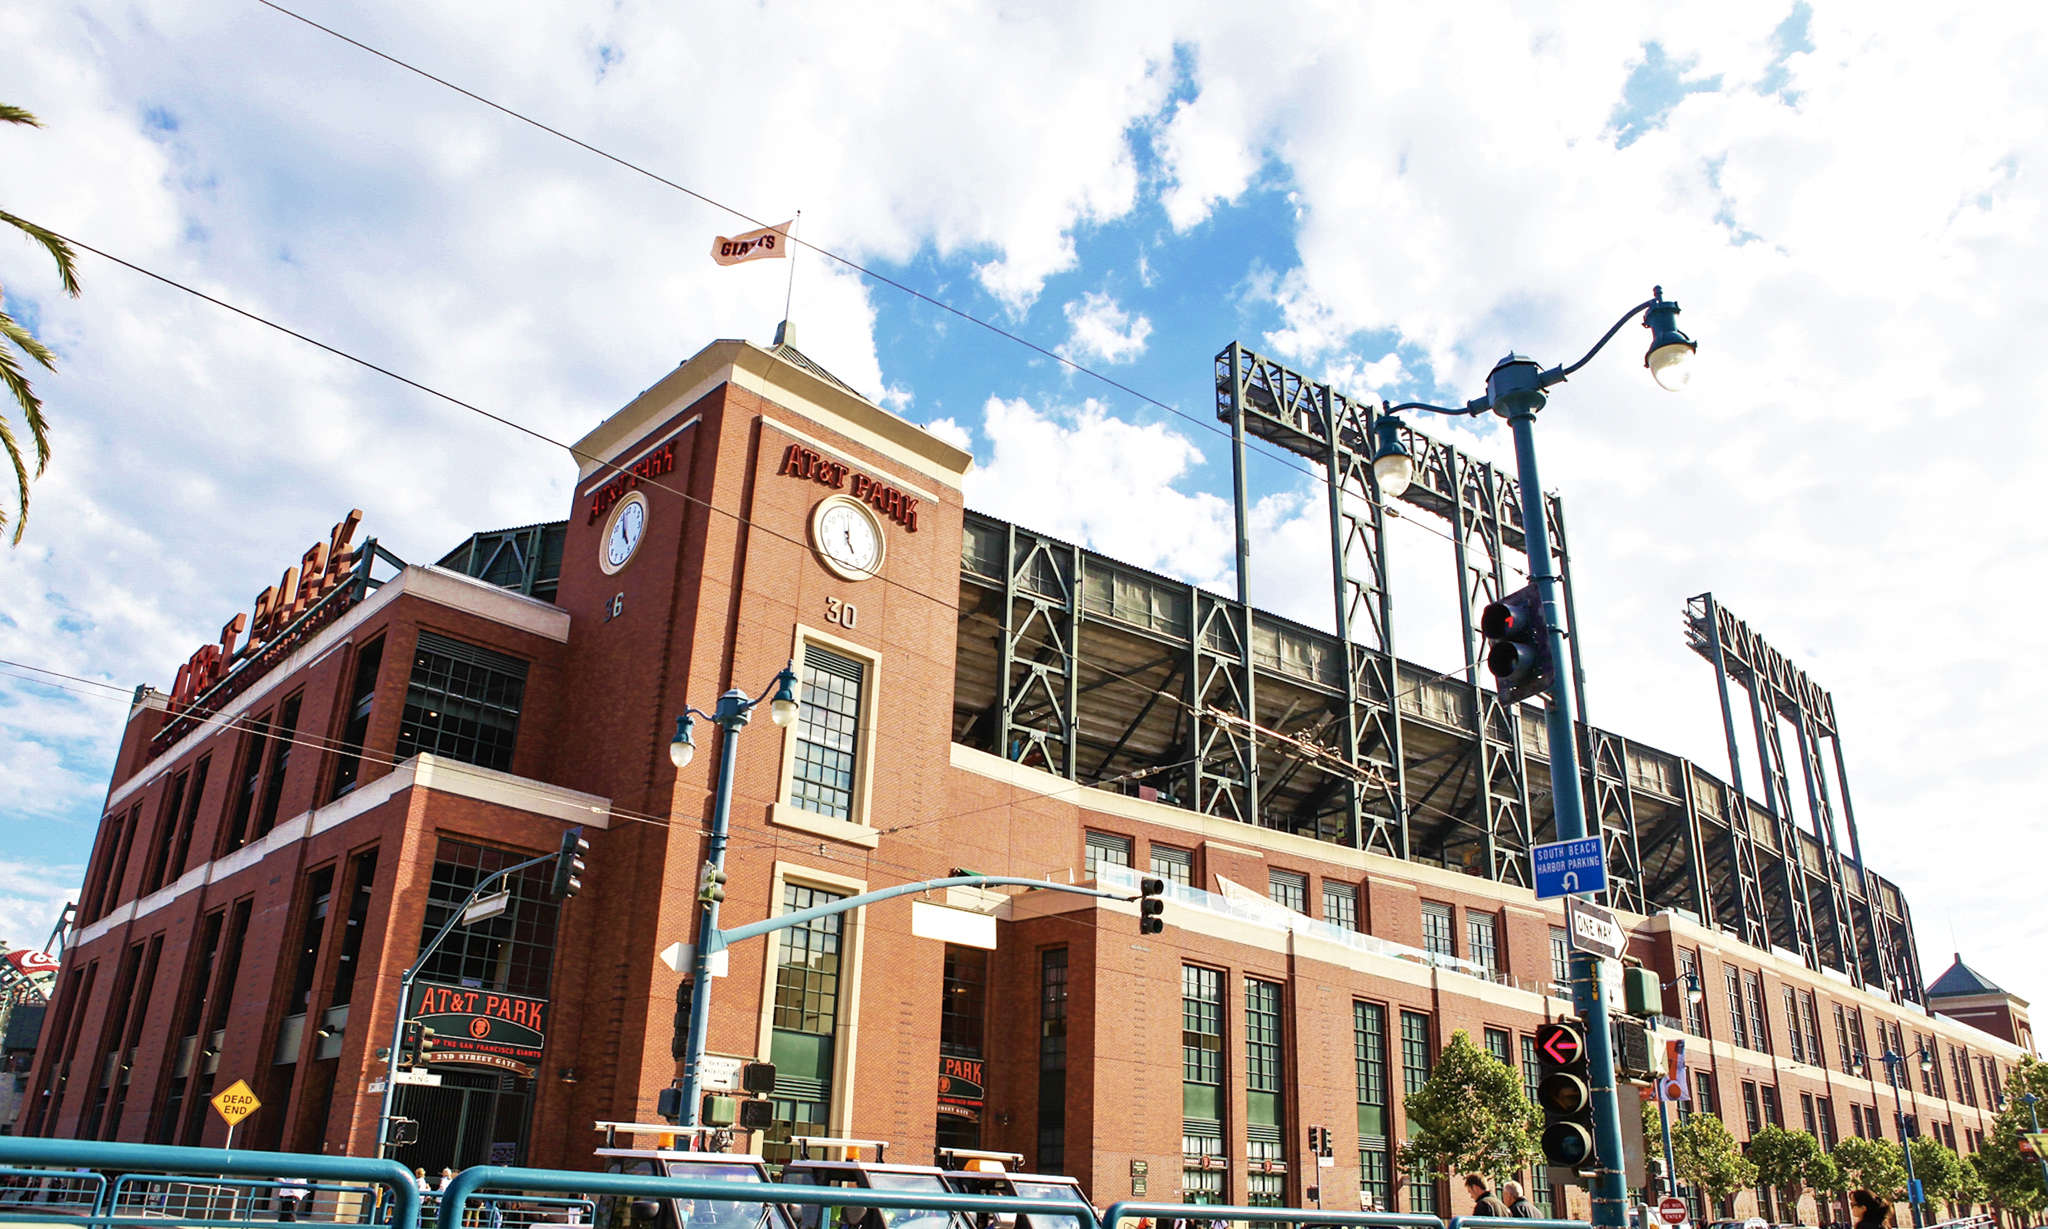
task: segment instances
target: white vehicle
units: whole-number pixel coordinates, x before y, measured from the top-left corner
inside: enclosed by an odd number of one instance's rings
[[[1074,1215],[1022,1214],[998,1214],[991,1223],[995,1229],[1097,1229],[1095,1212],[1076,1179],[1065,1175],[1014,1172],[1024,1161],[1020,1154],[963,1149],[940,1148],[938,1155],[947,1188],[962,1193],[1063,1201],[1076,1205]]]
[[[936,1167],[886,1163],[886,1141],[842,1137],[794,1136],[788,1142],[799,1151],[797,1157],[785,1164],[780,1180],[785,1184],[945,1195],[949,1191],[943,1172]],[[790,1207],[798,1229],[974,1229],[959,1215],[940,1210],[894,1209],[849,1205],[834,1210],[816,1204]],[[862,1159],[860,1153],[872,1151],[873,1160]]]
[[[733,1198],[696,1200],[608,1196],[596,1200],[596,1229],[797,1229],[783,1205],[746,1199],[744,1187],[771,1182],[767,1165],[761,1156],[709,1151],[711,1128],[687,1128],[664,1123],[644,1124],[600,1121],[594,1125],[605,1134],[603,1144],[595,1151],[608,1172],[731,1183],[735,1187]]]

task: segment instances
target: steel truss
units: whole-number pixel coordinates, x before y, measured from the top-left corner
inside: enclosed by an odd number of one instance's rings
[[[1917,960],[1902,968],[1902,950],[1910,957],[1910,947],[1899,939],[1906,920],[1903,899],[1864,868],[1831,695],[1707,593],[1687,601],[1687,644],[1715,668],[1738,814],[1730,814],[1729,833],[1737,888],[1728,904],[1739,934],[1754,945],[1772,942],[1797,952],[1809,966],[1846,972],[1859,985],[1876,985],[1895,997],[1920,998]],[[1731,680],[1747,694],[1751,742],[1760,763],[1764,824],[1753,824],[1744,792],[1738,721],[1729,697]],[[1790,725],[1813,832],[1803,830],[1795,812],[1783,729]],[[1830,744],[1854,861],[1842,857],[1824,755]]]

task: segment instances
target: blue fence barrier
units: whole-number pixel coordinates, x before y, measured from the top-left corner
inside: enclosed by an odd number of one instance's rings
[[[1380,1227],[1387,1229],[1445,1229],[1444,1222],[1431,1214],[1374,1212],[1228,1205],[1202,1205],[1123,1201],[1109,1205],[1102,1217],[1103,1229],[1119,1229],[1120,1222],[1150,1219],[1155,1223],[1172,1220],[1195,1221],[1240,1221],[1257,1224],[1298,1223],[1321,1226]],[[1522,1221],[1516,1224],[1531,1225],[1537,1222]]]
[[[1093,1223],[1093,1210],[1074,1201],[976,1195],[673,1178],[644,1175],[541,1170],[481,1165],[461,1171],[439,1194],[439,1229],[463,1229],[486,1188],[586,1194],[594,1198],[620,1196],[636,1199],[684,1200],[748,1206],[789,1205],[962,1213],[974,1219],[979,1213],[1082,1217]]]

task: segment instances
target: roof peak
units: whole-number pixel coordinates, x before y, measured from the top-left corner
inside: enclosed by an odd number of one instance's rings
[[[1928,997],[1958,997],[1962,996],[2009,993],[1988,978],[1965,964],[1959,952],[1954,955],[1953,964],[1926,988]]]

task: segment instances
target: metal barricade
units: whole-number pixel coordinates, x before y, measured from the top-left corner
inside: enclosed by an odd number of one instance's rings
[[[483,1229],[535,1229],[542,1226],[591,1226],[595,1219],[595,1204],[593,1199],[535,1195],[524,1193],[487,1194],[478,1199],[473,1218],[479,1216]]]
[[[1201,1205],[1123,1201],[1111,1204],[1102,1215],[1102,1229],[1119,1229],[1120,1222],[1148,1219],[1156,1223],[1173,1220],[1192,1222],[1230,1221],[1257,1224],[1298,1224],[1317,1226],[1398,1229],[1444,1229],[1444,1222],[1436,1216],[1417,1213],[1374,1212],[1231,1205]],[[1538,1224],[1525,1221],[1518,1224]]]
[[[106,1178],[101,1174],[73,1169],[10,1167],[0,1169],[0,1219],[70,1219],[88,1216],[100,1207],[106,1191]]]
[[[29,1173],[27,1191],[56,1191],[56,1167],[71,1170],[62,1200],[0,1200],[0,1224],[54,1224],[161,1229],[171,1224],[202,1223],[213,1229],[268,1229],[302,1220],[418,1229],[420,1200],[411,1172],[394,1161],[367,1158],[0,1136],[0,1175]],[[104,1175],[109,1171],[123,1175],[111,1190]],[[279,1188],[291,1193],[291,1208],[281,1206]]]
[[[1588,1221],[1561,1219],[1538,1219],[1503,1217],[1464,1216],[1451,1218],[1448,1229],[1592,1229]]]
[[[538,1170],[496,1166],[466,1168],[440,1191],[439,1229],[476,1229],[481,1204],[491,1196],[479,1192],[493,1190],[562,1193],[597,1199],[606,1197],[681,1200],[714,1205],[794,1205],[960,1213],[972,1219],[982,1214],[1018,1213],[1072,1217],[1091,1210],[1075,1201],[890,1190],[672,1178],[647,1175]]]

